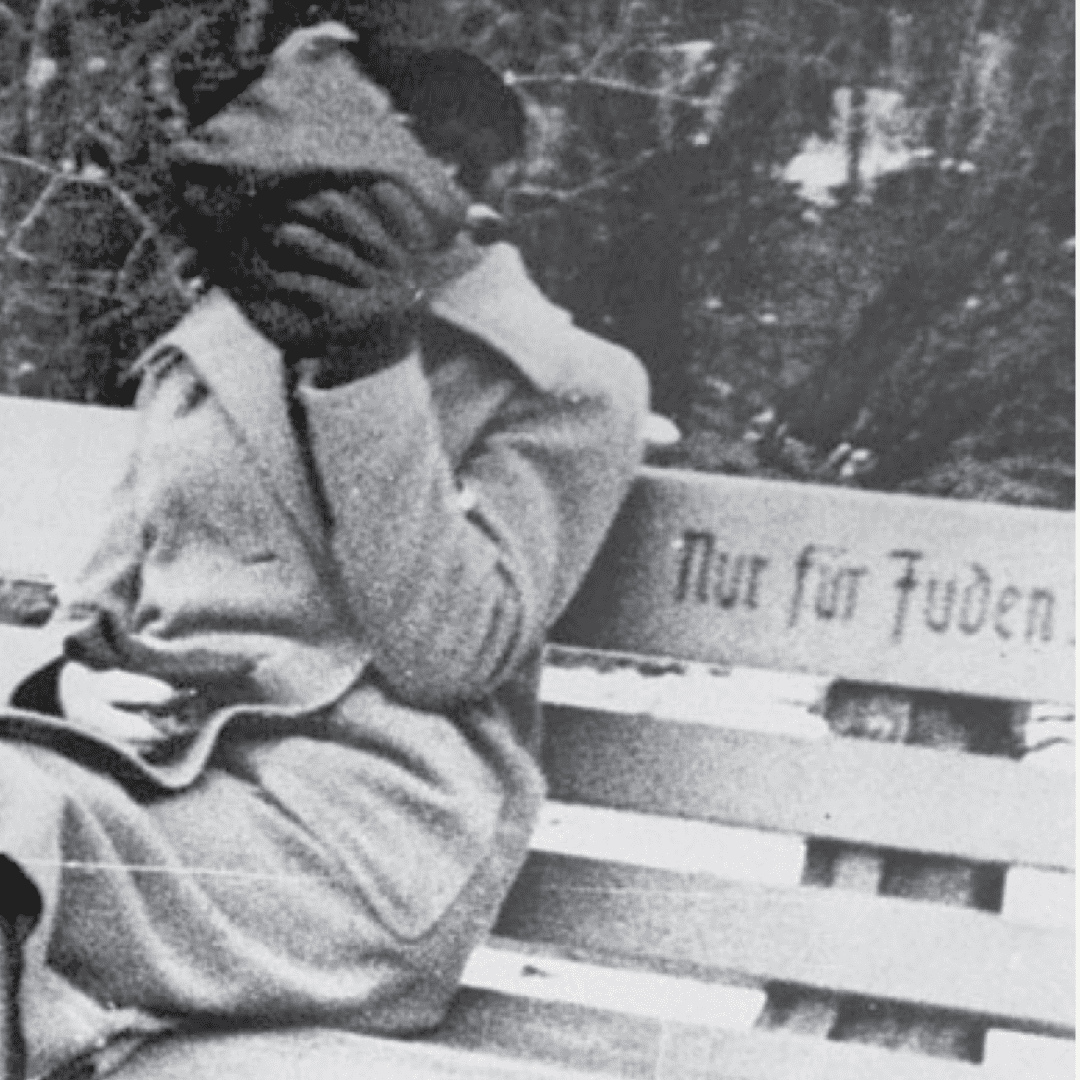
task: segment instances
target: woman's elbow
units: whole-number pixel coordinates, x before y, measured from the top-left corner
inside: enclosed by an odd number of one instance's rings
[[[417,635],[400,634],[383,648],[376,650],[375,665],[383,681],[396,698],[404,704],[427,711],[448,712],[467,704],[486,699],[513,675],[523,656],[530,653],[522,612],[518,605],[493,605],[491,610],[460,620],[450,618],[426,620],[427,626]]]

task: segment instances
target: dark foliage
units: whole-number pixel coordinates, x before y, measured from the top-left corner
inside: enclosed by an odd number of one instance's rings
[[[341,0],[312,4],[244,0],[12,0],[0,4],[0,372],[6,391],[124,404],[132,395],[125,374],[135,356],[193,300],[192,273],[170,189],[167,146],[258,76],[268,54],[294,27],[336,17],[362,32],[369,66],[382,66],[404,109],[424,98],[449,103],[440,81],[460,60],[415,67],[416,47],[464,48],[512,77],[528,116],[525,165],[506,199],[513,233],[542,284],[584,324],[635,349],[653,373],[656,407],[677,419],[688,437],[670,459],[693,467],[1059,506],[1073,505],[1074,11],[1068,0],[552,0],[543,4],[514,0]],[[514,153],[521,118],[510,99],[505,116],[471,144],[461,130],[442,150],[469,171]],[[834,145],[847,163],[829,199],[811,201],[785,168],[807,146]],[[903,105],[901,142],[923,154],[879,176],[875,172],[877,108],[889,94]]]

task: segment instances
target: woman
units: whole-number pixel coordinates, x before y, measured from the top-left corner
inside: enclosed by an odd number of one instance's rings
[[[224,1022],[318,1022],[395,1034],[423,1029],[440,1021],[470,950],[487,931],[522,861],[542,795],[536,691],[543,636],[578,586],[628,487],[638,458],[648,387],[632,356],[579,330],[533,286],[509,245],[475,249],[461,234],[466,202],[343,48],[351,34],[334,23],[292,35],[275,53],[264,75],[181,147],[178,177],[203,223],[202,253],[219,285],[142,359],[141,435],[103,540],[62,616],[42,633],[39,664],[7,675],[7,738],[0,741],[0,888],[9,940],[22,944],[21,1023],[31,1075],[165,1027]],[[15,1039],[10,1068],[22,1068]]]

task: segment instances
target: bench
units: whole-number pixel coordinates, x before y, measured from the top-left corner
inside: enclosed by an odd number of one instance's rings
[[[1054,754],[1018,753],[1023,732],[1069,730],[1074,690],[1073,514],[644,469],[586,586],[558,628],[544,684],[550,800],[532,854],[441,1030],[419,1040],[389,1040],[330,1030],[213,1033],[163,1040],[139,1051],[116,1074],[128,1080],[205,1077],[464,1077],[865,1078],[928,1080],[1074,1075],[1074,781],[1071,771],[1042,767]],[[32,625],[48,611],[50,592],[82,559],[132,435],[131,414],[82,406],[0,399],[0,619]],[[36,629],[0,626],[0,644],[10,656]]]

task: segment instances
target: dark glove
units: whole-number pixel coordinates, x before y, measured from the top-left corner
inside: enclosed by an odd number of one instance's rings
[[[416,312],[422,298],[416,259],[436,246],[436,231],[416,202],[399,186],[384,180],[346,191],[326,190],[287,205],[281,223],[271,230],[268,260],[273,301],[310,318],[319,355],[316,386],[333,386],[374,372],[406,355],[412,345]]]
[[[417,316],[425,308],[428,292],[474,265],[480,253],[463,234],[449,244],[442,243],[439,227],[409,193],[393,181],[383,180],[347,191],[325,190],[287,205],[283,222],[271,230],[271,251],[267,254],[268,295],[277,311],[304,312],[319,347],[316,386],[331,387],[374,372],[407,355],[413,345]],[[264,332],[280,338],[280,329],[267,327]]]
[[[424,151],[382,93],[339,46],[350,34],[331,24],[293,34],[274,54],[265,74],[237,99],[172,150],[181,199],[193,215],[192,242],[203,250],[212,278],[225,286],[263,333],[281,347],[288,361],[315,356],[324,362],[318,382],[327,386],[377,370],[408,352],[419,291],[432,273],[438,278],[467,269],[476,261],[457,238],[465,222],[467,200],[440,164]]]

